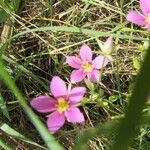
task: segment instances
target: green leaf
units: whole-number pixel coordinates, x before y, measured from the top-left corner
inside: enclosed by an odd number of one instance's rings
[[[104,95],[104,90],[100,88],[98,92],[99,96],[102,98]]]
[[[20,0],[11,0],[10,6],[11,5],[13,8],[13,10],[16,14],[18,12],[20,3]]]
[[[133,65],[137,72],[138,71],[139,71],[141,65],[139,61],[136,57],[133,57]]]
[[[146,103],[147,99],[150,89],[150,67],[150,47],[149,49],[142,65],[141,70],[140,70],[134,87],[133,92],[131,96],[129,101],[129,105],[127,109],[125,114],[125,118],[123,119],[119,128],[119,131],[116,137],[114,147],[113,145],[113,150],[120,150],[120,146],[121,148],[121,150],[127,150],[132,140],[132,139],[135,135],[137,128],[141,123],[142,117],[142,110],[143,110]]]
[[[5,9],[4,11],[1,7],[0,10],[0,23],[6,22],[9,17],[9,16],[5,11]]]
[[[117,101],[118,99],[119,101],[119,95],[113,95],[109,97],[108,100],[108,101],[113,102]]]
[[[99,98],[98,100],[97,98],[97,102],[96,106],[98,107],[102,107],[108,109],[109,109],[109,105],[107,104],[109,104],[107,100],[105,99]]]

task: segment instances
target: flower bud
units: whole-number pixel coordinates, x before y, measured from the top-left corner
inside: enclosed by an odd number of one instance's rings
[[[104,43],[102,51],[107,55],[110,55],[112,51],[113,47],[113,38],[111,37],[109,37]]]

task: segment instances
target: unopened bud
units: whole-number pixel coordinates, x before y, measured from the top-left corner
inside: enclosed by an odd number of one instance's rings
[[[104,43],[103,49],[102,50],[106,55],[110,55],[113,49],[113,38],[111,37],[109,37]]]

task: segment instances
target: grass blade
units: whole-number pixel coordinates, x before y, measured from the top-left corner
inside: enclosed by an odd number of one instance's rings
[[[39,147],[43,149],[47,149],[46,148],[31,140],[27,138],[23,135],[18,132],[5,123],[2,122],[0,126],[0,129],[4,132],[17,139],[22,141],[33,145],[37,147]]]
[[[104,136],[109,136],[117,132],[118,126],[118,122],[120,121],[111,121],[104,124],[101,124],[94,128],[88,129],[81,135],[80,136],[76,141],[75,150],[83,149],[83,150],[86,148],[84,147],[88,141],[94,137],[98,137],[104,135],[102,136],[106,135]]]
[[[16,38],[23,35],[30,33],[38,32],[43,31],[50,31],[57,32],[55,31],[61,32],[65,32],[78,33],[82,33],[86,35],[98,37],[110,37],[108,36],[113,35],[113,37],[116,37],[122,39],[127,39],[142,40],[146,40],[143,38],[139,38],[131,36],[118,34],[114,34],[115,30],[112,32],[104,32],[98,31],[87,29],[75,27],[59,26],[51,26],[47,27],[43,27],[31,29],[29,29],[25,31],[23,31],[13,36],[10,40],[14,38]],[[118,29],[119,28],[115,29],[118,30]]]
[[[120,146],[122,149],[123,150],[127,150],[132,138],[133,138],[136,132],[137,126],[139,125],[142,118],[142,111],[146,103],[147,97],[149,93],[150,89],[150,71],[149,73],[150,67],[150,48],[145,58],[145,60],[142,66],[138,76],[137,79],[133,92],[132,96],[131,96],[129,105],[125,115],[125,117],[121,123],[118,135],[116,137],[115,141],[116,143],[114,145],[113,150],[120,150]]]
[[[88,142],[91,139],[95,137],[102,137],[100,136],[110,137],[111,135],[115,135],[118,131],[120,120],[121,122],[124,117],[125,116],[122,116],[117,119],[112,121],[110,121],[104,124],[100,124],[96,127],[92,128],[90,128],[84,131],[82,135],[80,135],[80,136],[76,141],[75,150],[82,149],[84,149],[84,147]],[[150,113],[146,113],[146,114],[143,113],[140,123],[141,127],[142,125],[146,125],[150,124]]]
[[[12,150],[12,148],[6,144],[5,143],[0,137],[0,146],[5,150]]]
[[[10,121],[11,121],[11,119],[8,111],[6,105],[6,103],[1,94],[0,92],[0,108],[3,113],[4,116]]]
[[[48,91],[49,91],[49,90],[45,83],[39,78],[37,77],[39,76],[34,75],[32,72],[27,69],[22,65],[18,63],[12,59],[4,55],[2,55],[2,59],[11,64],[17,68],[22,72],[29,76],[30,76],[38,83]]]

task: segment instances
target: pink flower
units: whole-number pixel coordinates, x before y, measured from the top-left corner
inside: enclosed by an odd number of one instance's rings
[[[77,109],[77,104],[80,102],[84,95],[86,91],[86,88],[84,87],[77,87],[72,89],[67,89],[65,82],[60,78],[60,77],[57,76],[53,77],[51,82],[50,84],[50,88],[51,92],[54,97],[54,98],[47,96],[39,96],[31,100],[30,105],[39,112],[43,113],[52,112],[50,113],[52,114],[48,115],[47,124],[48,128],[51,133],[55,133],[58,130],[63,126],[65,122],[65,117],[67,121],[73,123],[83,123],[84,121],[84,117],[82,113],[80,111],[78,107]]]
[[[93,60],[92,59],[92,53],[91,48],[86,45],[82,45],[84,46],[81,46],[79,55],[78,57],[74,56],[67,56],[67,58],[66,62],[72,67],[76,69],[71,74],[71,82],[74,83],[78,82],[82,80],[87,76],[90,81],[93,82],[98,82],[100,77],[100,74],[99,69],[106,66],[108,64],[109,60],[109,59],[105,57],[100,55],[98,56]]]
[[[140,0],[140,8],[143,14],[140,13],[136,11],[131,11],[126,17],[127,20],[131,22],[140,26],[145,26],[148,30],[150,33],[150,0]]]

